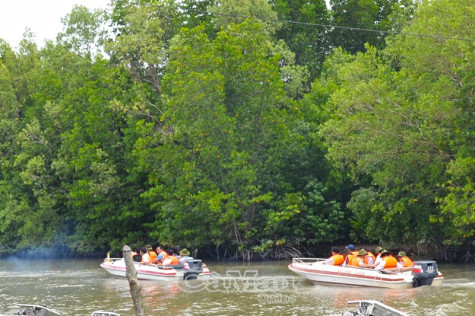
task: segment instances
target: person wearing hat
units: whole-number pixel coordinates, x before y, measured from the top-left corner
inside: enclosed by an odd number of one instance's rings
[[[412,260],[408,257],[404,251],[400,251],[397,256],[398,261],[397,266],[398,270],[399,269],[409,268],[412,269],[413,264]],[[404,269],[407,270],[409,269]]]
[[[332,256],[323,262],[323,264],[330,265],[342,265],[344,262],[344,256],[340,254],[338,247],[332,247],[331,252],[332,252]]]
[[[377,246],[374,251],[375,256],[376,256],[374,261],[373,264],[373,268],[380,264],[381,260],[381,254],[382,250],[384,250],[381,246]]]
[[[352,259],[352,261],[348,264],[351,266],[360,267],[364,267],[368,266],[365,264],[365,256],[367,255],[367,251],[365,249],[361,249],[358,251],[358,255]]]
[[[377,270],[388,269],[393,269],[397,268],[397,259],[394,257],[392,255],[389,251],[384,249],[384,250],[381,251],[381,262],[373,269]]]
[[[193,257],[190,257],[190,252],[185,248],[183,248],[179,253],[179,262],[182,266],[184,264],[187,259],[193,259]]]
[[[358,252],[358,254],[352,258],[351,257],[351,261],[347,264],[354,267],[358,267],[361,265],[359,264],[364,264],[364,256],[366,256],[366,250],[362,249],[361,248]]]

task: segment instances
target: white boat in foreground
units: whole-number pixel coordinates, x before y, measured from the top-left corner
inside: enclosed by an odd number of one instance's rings
[[[16,304],[21,308],[19,312],[16,314],[20,315],[37,316],[60,316],[60,313],[52,309],[48,308],[45,306],[37,304]]]
[[[166,266],[143,264],[134,262],[137,273],[137,278],[140,280],[190,280],[199,278],[210,277],[210,271],[202,261],[198,259],[186,259],[184,266]],[[122,258],[107,258],[99,265],[110,274],[115,276],[126,277],[126,269],[125,260]]]
[[[354,311],[347,311],[343,313],[343,316],[409,316],[409,315],[394,308],[384,304],[381,302],[374,300],[360,300],[356,301],[350,301],[346,304],[357,304],[357,310],[353,312]]]
[[[360,286],[398,289],[405,288],[410,288],[422,285],[431,285],[436,286],[442,284],[443,276],[437,269],[437,265],[435,261],[415,261],[412,271],[406,271],[402,272],[394,270],[392,271],[378,270],[348,266],[337,266],[322,264],[327,259],[315,258],[294,258],[289,266],[290,270],[312,282]]]
[[[47,307],[43,305],[37,304],[15,304],[21,308],[16,314],[18,315],[37,316],[61,316],[60,312],[54,310]],[[94,311],[90,316],[119,316],[121,315],[111,311]]]

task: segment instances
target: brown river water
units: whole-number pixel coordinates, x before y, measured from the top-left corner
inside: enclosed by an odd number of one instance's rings
[[[212,274],[210,280],[178,281],[141,281],[144,304],[146,315],[242,315],[341,315],[346,310],[355,310],[346,304],[347,301],[369,299],[378,300],[410,315],[475,315],[475,265],[439,265],[439,269],[445,276],[444,284],[439,287],[423,287],[400,290],[320,285],[312,285],[286,268],[290,262],[269,262],[244,264],[207,262]],[[58,311],[63,315],[91,315],[92,311],[101,310],[114,311],[122,316],[134,316],[134,310],[127,280],[111,276],[99,267],[101,260],[16,260],[2,259],[0,263],[0,315],[15,315],[19,310],[16,304],[41,304]]]

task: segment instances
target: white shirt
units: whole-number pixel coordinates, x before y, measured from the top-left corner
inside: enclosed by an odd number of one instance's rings
[[[375,262],[373,262],[373,257],[371,256],[366,257],[368,258],[368,264],[371,265]]]
[[[384,267],[386,263],[384,259],[383,261],[380,257],[380,261],[374,269],[377,270],[382,270]]]
[[[379,265],[381,262],[382,261],[381,256],[377,256],[374,263],[375,265]]]
[[[147,253],[145,253],[142,257],[141,263],[150,263],[150,255]]]

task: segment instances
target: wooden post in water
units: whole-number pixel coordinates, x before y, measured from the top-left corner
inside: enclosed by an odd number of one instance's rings
[[[144,316],[144,309],[142,299],[141,286],[137,280],[137,272],[135,268],[132,256],[132,251],[130,247],[124,244],[123,251],[123,255],[125,260],[126,268],[126,274],[130,287],[130,291],[132,298],[134,306],[135,316]]]

